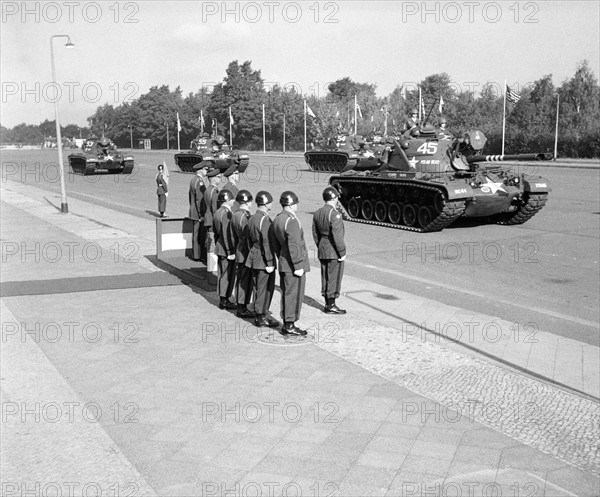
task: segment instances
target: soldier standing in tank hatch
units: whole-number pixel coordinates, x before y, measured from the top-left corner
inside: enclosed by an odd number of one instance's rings
[[[194,260],[205,260],[206,256],[205,229],[203,223],[203,208],[202,203],[207,181],[204,174],[208,165],[205,161],[193,166],[196,175],[190,181],[188,197],[189,203],[189,217],[193,222],[193,235],[192,239],[193,257]]]
[[[252,293],[251,269],[246,266],[246,262],[250,248],[249,249],[248,230],[248,222],[251,216],[250,208],[253,198],[251,194],[248,190],[240,190],[235,198],[235,200],[238,205],[238,210],[233,213],[231,222],[236,244],[235,258],[236,266],[236,281],[235,286],[236,290],[237,312],[237,316],[242,318],[253,317],[253,313],[249,311],[247,307],[251,299]]]
[[[235,268],[236,248],[235,239],[231,223],[232,215],[232,207],[235,200],[232,193],[228,190],[224,189],[218,193],[218,201],[220,205],[213,217],[213,231],[215,239],[215,253],[218,258],[218,282],[217,291],[220,298],[219,309],[234,309],[238,306],[229,299],[233,293],[235,281]]]
[[[411,111],[411,115],[410,116],[405,123],[405,127],[404,132],[409,131],[414,128],[419,126],[420,124],[419,120],[418,119],[418,110],[413,108]]]
[[[269,310],[274,292],[275,282],[275,268],[276,264],[273,246],[271,228],[272,222],[268,213],[272,207],[273,197],[268,191],[259,191],[256,195],[257,212],[251,216],[248,222],[248,238],[250,250],[245,264],[252,272],[252,290],[254,294],[255,327],[278,327],[280,323],[269,314]]]
[[[346,314],[345,310],[338,308],[335,302],[339,296],[344,269],[344,262],[346,258],[346,248],[344,238],[344,227],[342,217],[336,207],[339,196],[338,191],[332,187],[326,187],[322,195],[325,205],[316,211],[313,216],[312,234],[318,249],[318,256],[321,266],[321,293],[325,300],[324,312],[330,314]]]
[[[304,336],[308,333],[294,325],[300,316],[305,290],[306,273],[310,271],[310,265],[302,227],[299,220],[295,215],[299,201],[298,197],[293,191],[286,191],[281,194],[280,200],[283,210],[276,217],[271,227],[273,243],[278,259],[281,293],[281,316],[284,322],[280,332],[283,336],[288,334]]]
[[[220,169],[215,167],[210,169],[207,173],[207,177],[210,185],[207,187],[203,197],[203,204],[204,224],[206,231],[207,268],[207,272],[213,272],[217,270],[217,257],[215,253],[215,239],[213,229],[213,218],[217,208],[218,195],[219,191],[217,185],[219,185],[221,178]]]
[[[439,122],[438,135],[440,139],[448,139],[450,140],[454,138],[447,128],[447,120],[445,116],[440,116]]]

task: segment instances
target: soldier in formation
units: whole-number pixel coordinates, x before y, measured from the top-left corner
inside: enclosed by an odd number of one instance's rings
[[[207,270],[212,273],[217,270],[217,257],[215,253],[215,238],[213,230],[213,219],[217,209],[217,205],[219,189],[218,188],[221,178],[220,168],[210,168],[207,174],[209,184],[203,196],[203,205],[202,209],[204,216],[204,224],[206,231]]]
[[[236,163],[226,170],[223,174],[224,177],[228,179],[223,189],[227,189],[232,192],[234,196],[238,196],[237,195],[239,191],[237,184],[239,180],[239,176],[238,167]]]
[[[253,317],[254,314],[248,309],[248,305],[252,296],[252,288],[251,269],[245,265],[246,263],[250,249],[249,245],[248,228],[248,223],[251,216],[250,208],[253,200],[252,194],[247,190],[240,190],[235,198],[238,208],[232,215],[232,225],[233,233],[236,245],[235,257],[236,269],[236,284],[237,316],[244,318]]]
[[[197,261],[201,260],[206,261],[206,248],[205,235],[206,231],[204,226],[203,203],[203,198],[208,181],[205,175],[206,170],[208,167],[208,163],[204,161],[195,165],[194,168],[196,174],[190,181],[188,196],[189,204],[189,217],[193,222],[192,246],[193,254],[193,259]]]
[[[280,201],[283,210],[276,216],[271,229],[273,234],[272,238],[275,251],[278,257],[278,270],[280,275],[281,301],[281,316],[284,322],[280,333],[284,335],[307,335],[306,331],[295,326],[300,316],[305,291],[306,273],[310,271],[310,266],[302,227],[299,220],[296,216],[299,200],[297,195],[291,191],[286,191],[281,194]]]
[[[218,193],[218,201],[219,207],[213,217],[212,227],[214,235],[215,245],[215,254],[218,258],[218,286],[217,290],[220,298],[219,305],[219,309],[234,309],[238,307],[230,300],[233,293],[235,281],[236,257],[236,243],[231,222],[232,218],[232,207],[235,200],[232,193],[228,189],[224,189]]]
[[[326,187],[322,194],[325,204],[314,213],[312,229],[313,237],[318,250],[318,256],[321,267],[321,293],[325,300],[324,312],[331,314],[346,314],[345,310],[339,308],[336,304],[336,300],[339,296],[344,269],[344,262],[346,258],[346,249],[344,237],[344,227],[341,214],[336,209],[339,193],[334,187]]]

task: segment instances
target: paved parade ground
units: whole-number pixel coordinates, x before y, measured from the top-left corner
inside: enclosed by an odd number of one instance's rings
[[[54,151],[3,151],[1,191],[2,295],[2,455],[2,496],[40,495],[287,496],[595,496],[600,494],[599,204],[599,164],[558,163],[552,166],[519,165],[549,179],[553,189],[547,206],[526,224],[515,226],[484,225],[463,221],[439,233],[420,234],[345,222],[348,261],[338,304],[349,312],[341,317],[322,313],[319,268],[308,226],[330,176],[308,171],[300,156],[251,155],[249,168],[239,185],[252,191],[268,189],[277,200],[282,190],[293,189],[300,197],[299,213],[312,258],[300,324],[310,331],[306,338],[286,338],[218,308],[218,297],[202,265],[186,259],[156,260],[156,165],[164,159],[170,171],[168,216],[186,217],[189,175],[174,171],[173,151],[134,151],[137,166],[132,176],[67,176],[69,214],[61,214]],[[277,292],[270,311],[279,319],[279,296]]]

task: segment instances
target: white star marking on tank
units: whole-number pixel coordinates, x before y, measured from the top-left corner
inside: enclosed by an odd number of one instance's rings
[[[492,194],[494,194],[499,190],[508,193],[504,188],[504,186],[502,182],[495,183],[491,181],[487,176],[486,178],[486,183],[482,185],[482,190],[484,186],[485,187],[489,188],[491,190]]]

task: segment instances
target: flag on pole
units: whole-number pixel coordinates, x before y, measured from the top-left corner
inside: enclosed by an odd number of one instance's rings
[[[374,121],[374,117],[372,114],[371,117],[370,121],[373,122]]]
[[[205,121],[204,120],[203,112],[201,109],[200,115],[198,120],[199,124],[200,124],[204,125]]]
[[[444,113],[443,112],[444,101],[443,100],[443,96],[440,95],[439,107],[438,109],[440,114]]]
[[[315,114],[308,105],[306,102],[306,111],[308,115],[314,118],[316,118],[316,116]]]
[[[358,114],[362,119],[363,117],[361,110],[361,109],[358,103],[356,103],[356,109],[358,113]]]
[[[514,104],[516,104],[521,98],[520,94],[513,90],[507,85],[506,86],[506,99],[510,102]]]
[[[180,132],[181,132],[182,128],[181,127],[180,120],[178,112],[177,113],[177,131]]]
[[[169,183],[169,173],[167,165],[165,160],[163,159],[162,163],[163,165],[163,176],[168,186]]]
[[[235,122],[233,118],[232,113],[231,107],[229,107],[229,114],[230,124],[235,124]]]

